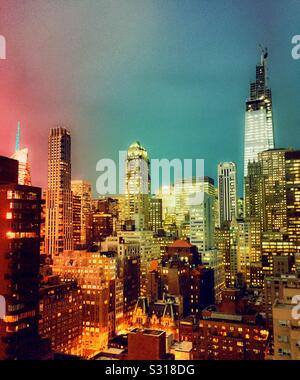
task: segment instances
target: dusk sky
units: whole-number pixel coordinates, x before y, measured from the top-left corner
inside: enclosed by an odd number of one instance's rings
[[[259,42],[269,48],[269,77],[272,90],[276,147],[289,147],[300,148],[300,61],[293,60],[291,54],[293,36],[300,33],[300,0],[125,0],[0,0],[0,34],[7,39],[7,59],[0,62],[0,155],[11,155],[14,150],[17,121],[21,122],[21,146],[30,148],[31,173],[34,185],[45,186],[47,178],[47,143],[49,128],[59,125],[67,127],[72,133],[72,178],[89,179],[94,186],[97,177],[96,164],[100,158],[117,159],[119,150],[126,150],[132,141],[139,140],[153,158],[205,158],[205,174],[215,178],[219,161],[234,161],[238,163],[240,192],[242,183],[243,141],[245,101],[249,92],[249,82],[255,78],[255,67],[259,59]]]

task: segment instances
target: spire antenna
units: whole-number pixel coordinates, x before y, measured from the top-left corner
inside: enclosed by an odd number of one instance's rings
[[[19,151],[20,145],[20,121],[18,121],[17,127],[16,140],[16,144],[15,148],[16,152]]]
[[[260,43],[259,46],[261,50],[261,65],[263,65],[268,56],[268,49],[267,47],[263,47]]]

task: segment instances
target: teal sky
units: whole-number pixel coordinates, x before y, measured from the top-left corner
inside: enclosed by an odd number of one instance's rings
[[[255,66],[259,59],[259,43],[268,46],[270,54],[269,65],[270,84],[273,92],[276,147],[300,147],[300,61],[294,61],[291,56],[291,40],[293,35],[300,34],[300,0],[294,0],[109,0],[48,0],[6,0],[0,7],[0,33],[7,39],[7,61],[0,61],[0,154],[10,155],[13,151],[17,120],[23,124],[21,145],[30,147],[32,175],[35,184],[45,186],[47,174],[47,138],[49,128],[61,123],[72,131],[73,177],[89,179],[94,185],[97,177],[96,162],[103,157],[117,159],[119,150],[126,150],[132,141],[139,140],[149,152],[152,158],[205,158],[205,174],[215,178],[218,161],[232,160],[238,163],[240,192],[242,187],[243,138],[245,101],[249,91],[249,82],[255,77]]]

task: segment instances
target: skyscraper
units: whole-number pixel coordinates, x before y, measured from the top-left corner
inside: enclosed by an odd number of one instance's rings
[[[39,251],[41,204],[41,188],[34,187],[17,184],[18,162],[5,157],[0,157],[0,276],[0,294],[4,297],[6,305],[4,320],[0,319],[0,359],[41,359],[45,353],[38,334],[39,290],[38,284],[39,272]]]
[[[83,245],[91,243],[92,233],[91,208],[91,185],[89,182],[82,180],[71,180],[71,188],[73,196],[80,198],[80,205],[78,217],[79,219],[79,224],[80,228],[78,237],[79,243]],[[73,214],[74,216],[74,209]]]
[[[125,185],[125,194],[126,198],[125,211],[125,219],[134,221],[136,231],[137,230],[147,230],[149,227],[149,201],[150,181],[149,166],[150,164],[147,151],[143,148],[139,142],[135,142],[129,146],[126,162]]]
[[[275,269],[274,261],[276,255],[281,257],[288,256],[294,263],[294,255],[299,249],[299,235],[297,232],[299,213],[299,202],[298,198],[299,188],[298,180],[300,171],[299,164],[299,151],[291,151],[283,149],[273,149],[259,154],[259,161],[262,169],[261,190],[262,195],[261,199],[262,247],[262,262],[264,272],[268,274],[274,273]]]
[[[46,253],[50,255],[57,255],[65,250],[69,250],[73,249],[72,208],[71,175],[71,139],[70,132],[64,128],[58,127],[50,130],[48,144],[48,185],[46,199],[46,226],[45,241]]]
[[[198,204],[190,206],[190,238],[191,244],[196,245],[200,253],[214,247],[214,237],[215,223],[214,218],[215,194],[214,181],[209,177],[204,177],[204,181],[199,181],[199,191],[203,191],[203,201]]]
[[[18,123],[16,138],[16,145],[15,152],[11,157],[11,158],[16,160],[19,162],[18,177],[18,182],[20,185],[24,185],[31,186],[31,178],[29,165],[28,154],[28,148],[26,148],[20,149],[20,123]]]
[[[262,49],[261,57],[261,61],[256,67],[256,80],[250,84],[250,96],[246,103],[245,123],[244,146],[244,177],[247,176],[249,162],[257,161],[259,152],[274,148],[273,120],[272,117],[272,97],[271,90],[268,86],[267,77],[267,60],[268,54],[267,49]]]
[[[233,220],[237,217],[237,173],[236,164],[233,162],[221,162],[218,166],[218,190],[219,212],[219,216],[220,226],[222,226],[225,222],[229,222]]]

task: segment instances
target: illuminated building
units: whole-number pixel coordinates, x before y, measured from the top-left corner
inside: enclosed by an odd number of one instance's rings
[[[299,274],[284,274],[286,275],[269,276],[265,276],[264,281],[264,313],[265,311],[267,325],[269,329],[273,329],[273,317],[272,310],[274,303],[277,299],[282,300],[285,287],[286,288],[295,288],[299,289],[298,292],[300,291],[300,278]]]
[[[262,244],[261,240],[262,224],[262,191],[261,180],[262,182],[261,166],[260,162],[248,163],[248,173],[244,180],[245,200],[245,219],[249,225],[249,237],[250,241],[249,254],[249,268],[250,282],[253,287],[262,287]]]
[[[258,154],[258,158],[261,165],[261,175],[263,180],[262,183],[263,188],[262,190],[263,204],[261,216],[262,216],[262,231],[267,232],[285,232],[287,227],[286,202],[286,190],[285,167],[285,158],[286,150],[282,149],[273,149]]]
[[[180,298],[182,302],[183,315],[188,315],[190,309],[189,290],[189,272],[190,266],[188,261],[183,258],[178,252],[168,258],[167,256],[163,259],[161,264],[159,268],[162,285],[162,292],[176,297]]]
[[[135,243],[139,245],[140,249],[140,273],[141,277],[140,282],[140,295],[146,295],[147,278],[147,274],[149,270],[152,261],[155,260],[160,259],[160,247],[158,243],[154,239],[152,231],[121,231],[117,233],[117,236],[123,239],[127,243]]]
[[[79,212],[80,230],[79,243],[76,243],[82,245],[87,245],[91,243],[92,232],[91,219],[91,185],[89,182],[82,180],[71,180],[71,189],[74,196],[79,197],[80,201],[80,214]],[[75,243],[75,237],[74,238]]]
[[[218,191],[219,213],[219,217],[220,227],[226,222],[234,220],[237,216],[237,171],[236,164],[232,162],[221,162],[218,166]]]
[[[171,347],[170,349],[170,353],[174,355],[176,361],[177,360],[191,360],[192,358],[192,351],[193,347],[192,342],[174,342]]]
[[[65,250],[71,250],[73,246],[72,206],[71,177],[71,139],[70,132],[63,128],[59,127],[50,130],[48,142],[48,184],[46,198],[46,230],[45,241],[46,253],[53,256],[61,253]]]
[[[240,218],[244,218],[244,199],[242,198],[238,198],[237,203],[237,217]]]
[[[175,200],[174,187],[173,185],[165,186],[167,185],[163,186],[158,190],[156,195],[161,199],[162,199],[162,216],[163,220],[165,219],[168,214],[175,214]]]
[[[236,247],[237,252],[238,270],[242,275],[243,279],[248,287],[252,286],[251,280],[250,267],[250,240],[249,223],[242,219],[238,219],[232,222],[232,226],[236,229],[237,239],[237,249]]]
[[[223,254],[221,250],[215,249],[212,249],[201,252],[201,257],[202,265],[208,268],[213,269],[214,281],[214,288],[215,298],[216,302],[220,301],[221,297],[222,291],[225,287],[225,271],[224,267]]]
[[[0,238],[0,294],[5,297],[6,307],[4,319],[0,319],[0,359],[41,359],[49,354],[49,347],[46,342],[40,340],[38,332],[39,292],[38,284],[39,272],[39,250],[41,207],[41,188],[26,186],[17,184],[18,172],[18,162],[4,157],[0,157],[0,213],[1,217]]]
[[[216,230],[216,246],[223,254],[225,274],[225,281],[226,287],[236,286],[237,284],[238,274],[242,274],[245,282],[250,286],[249,259],[249,224],[242,219],[236,219],[229,223],[223,225],[223,227]]]
[[[111,252],[116,259],[115,290],[115,321],[116,331],[119,332],[126,328],[131,321],[134,309],[141,291],[141,246],[138,241],[128,240],[121,236],[116,237],[108,237],[101,245],[101,255]]]
[[[107,197],[103,199],[98,200],[96,206],[93,211],[96,214],[102,214],[108,217],[110,216],[112,231],[110,234],[116,234],[116,232],[121,230],[122,224],[122,219],[121,215],[125,208],[125,197],[120,195],[113,197]],[[100,223],[101,225],[101,220]]]
[[[161,298],[148,302],[148,298],[144,297],[139,297],[135,308],[133,314],[132,325],[139,328],[159,329],[164,330],[167,334],[171,334],[174,338],[174,339],[178,339],[178,333],[179,321],[182,315],[182,301],[181,297],[177,297],[169,294],[164,294]]]
[[[17,151],[11,156],[12,159],[16,159],[19,163],[19,171],[18,180],[19,184],[31,186],[31,181],[29,165],[28,158],[28,151],[27,147]]]
[[[286,181],[285,158],[286,150],[282,149],[274,149],[258,154],[259,162],[261,166],[261,192],[262,196],[261,201],[261,217],[262,239],[262,268],[264,273],[269,275],[273,273],[273,259],[277,254],[282,256],[289,255],[293,256],[295,249],[294,245],[289,239],[287,233],[287,216],[286,193]]]
[[[45,227],[46,209],[46,191],[43,190],[42,192],[41,209],[41,219],[40,238],[40,254],[45,253]]]
[[[212,184],[212,179],[205,177],[205,179],[192,177],[193,178],[184,178],[177,181],[174,186],[175,204],[175,222],[178,229],[179,237],[182,238],[190,238],[192,231],[195,240],[198,240],[199,231],[201,235],[201,243],[203,246],[203,233],[201,234],[201,230],[205,231],[204,222],[205,207],[203,202],[204,194],[204,190],[208,193],[210,189],[207,187]]]
[[[293,318],[292,311],[296,304],[292,304],[292,299],[295,295],[299,297],[299,288],[295,288],[292,286],[287,285],[283,290],[283,296],[277,298],[273,306],[273,320],[274,342],[274,360],[300,360],[300,320]]]
[[[53,257],[53,273],[58,275],[64,282],[76,280],[82,291],[83,301],[83,331],[82,342],[83,354],[86,358],[106,346],[108,339],[108,321],[109,299],[109,268],[103,267],[103,259],[98,252],[90,252],[81,250],[79,251],[65,251],[61,254]]]
[[[215,192],[214,183],[213,179],[208,177],[204,177],[204,181],[200,183],[201,190],[203,193],[203,200],[198,204],[192,205],[190,206],[189,217],[190,229],[189,234],[190,242],[197,247],[200,252],[210,249],[214,247],[215,229],[215,208]]]
[[[157,197],[151,197],[149,203],[149,229],[156,233],[160,230],[162,229],[162,199],[161,199]]]
[[[258,162],[253,162],[248,164],[248,174],[244,179],[245,201],[245,218],[252,220],[260,219],[262,210],[261,209],[262,190],[261,186],[262,176],[262,172],[261,163],[257,161]]]
[[[130,320],[132,317],[133,311],[136,305],[139,296],[140,290],[140,266],[141,268],[140,259],[141,255],[140,248],[139,244],[130,242],[126,242],[124,238],[120,238],[118,246],[118,258],[119,262],[118,273],[118,277],[122,280],[123,288],[123,312],[125,320]]]
[[[126,161],[125,176],[125,196],[126,200],[125,207],[125,220],[130,220],[134,221],[136,231],[137,230],[148,230],[149,226],[149,203],[150,181],[150,175],[149,166],[150,164],[147,151],[141,146],[139,142],[133,142],[128,149]]]
[[[199,265],[201,263],[200,256],[200,255],[196,246],[192,244],[187,240],[179,240],[179,239],[174,241],[166,247],[166,253],[165,251],[164,259],[168,258],[168,260],[172,259],[173,256],[178,256],[181,261],[185,263],[189,264],[190,267],[195,265]]]
[[[287,220],[287,233],[290,241],[294,241],[296,250],[299,251],[300,249],[300,225],[299,221],[300,215],[300,151],[287,151],[285,154],[285,164],[286,186],[286,198]]]
[[[250,96],[246,103],[245,122],[244,145],[244,177],[246,177],[248,173],[248,162],[258,161],[258,153],[270,149],[274,149],[273,121],[272,118],[272,97],[270,88],[268,87],[267,78],[267,60],[268,54],[266,49],[262,50],[260,63],[256,67],[256,80],[250,84]]]
[[[180,341],[189,341],[193,343],[192,359],[197,360],[263,360],[269,339],[269,333],[265,328],[264,322],[260,314],[254,310],[249,309],[247,303],[236,289],[229,289],[223,292],[223,299],[220,305],[207,307],[202,313],[202,317],[198,320],[194,318],[188,318],[180,321]]]
[[[81,346],[83,323],[83,311],[82,313],[83,303],[82,292],[75,281],[70,281],[66,283],[60,281],[59,276],[48,276],[42,283],[40,287],[39,298],[39,311],[40,315],[39,326],[39,332],[42,337],[50,339],[53,351],[68,354],[81,354]]]
[[[119,199],[112,198],[108,197],[100,200],[95,200],[92,215],[92,236],[93,244],[100,245],[100,242],[105,240],[105,238],[111,235],[116,234],[117,230],[121,230],[121,226],[116,226],[120,223],[119,219],[120,211],[119,207],[120,207]]]
[[[18,126],[16,140],[16,147],[15,152],[11,157],[11,158],[16,160],[19,162],[18,173],[18,183],[22,185],[26,185],[31,186],[31,178],[29,165],[28,154],[28,148],[24,148],[20,149],[20,123],[18,123]]]
[[[81,200],[80,196],[72,194],[72,215],[73,237],[73,241],[75,249],[80,246],[81,240]]]
[[[92,218],[93,222],[93,226],[92,230],[93,234],[93,242],[94,244],[98,244],[113,233],[113,218],[111,214],[101,212],[97,212],[93,213]]]
[[[176,223],[176,214],[175,210],[176,206],[176,199],[173,185],[168,186],[163,186],[158,190],[157,195],[162,201],[162,210],[163,228],[166,233],[173,236],[177,237],[178,233]]]
[[[169,234],[164,230],[163,231],[159,231],[156,235],[155,233],[153,237],[154,244],[156,244],[160,246],[160,256],[162,257],[165,253],[168,246],[175,240],[173,236]]]
[[[250,272],[252,278],[258,285],[261,281],[253,274],[260,264],[262,273],[268,275],[275,274],[273,266],[274,261],[278,264],[279,260],[278,256],[288,256],[293,259],[298,250],[297,221],[299,211],[297,194],[298,190],[299,162],[299,152],[282,149],[273,149],[258,153],[258,161],[254,163],[249,163],[248,170],[248,175],[245,179],[245,215],[250,227]],[[291,270],[294,270],[291,260],[287,258],[286,262],[291,263]],[[257,274],[261,275],[258,269]]]
[[[178,180],[174,185],[175,203],[175,207],[176,225],[179,231],[179,237],[182,237],[182,232],[183,224],[189,222],[189,216],[190,206],[189,199],[191,195],[195,193],[196,190],[200,191],[200,186],[195,179],[184,179],[182,180]]]
[[[289,256],[294,263],[294,257],[296,253],[295,246],[294,242],[288,240],[287,234],[277,233],[263,233],[262,238],[262,270],[265,275],[269,275],[276,274],[273,267],[274,263],[275,256]],[[292,271],[296,270],[292,264],[290,270]]]

